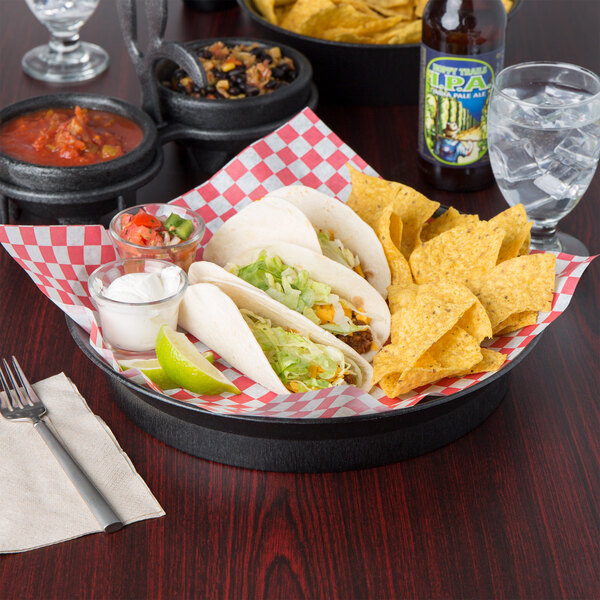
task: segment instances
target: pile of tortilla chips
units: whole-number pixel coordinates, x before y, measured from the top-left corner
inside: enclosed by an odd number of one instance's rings
[[[477,215],[463,214],[452,208],[434,218],[439,205],[408,186],[363,174],[349,166],[352,184],[348,205],[372,227],[382,243],[392,275],[392,283],[388,290],[388,299],[392,316],[391,343],[383,347],[373,360],[373,384],[379,384],[387,396],[391,398],[447,377],[498,370],[506,359],[503,354],[481,347],[482,341],[495,335],[502,335],[535,323],[539,311],[550,311],[553,296],[556,258],[553,254],[528,254],[531,224],[522,205],[513,206],[488,221],[480,220]]]
[[[420,42],[421,38],[422,23],[421,19],[427,0],[254,0],[254,4],[263,17],[271,23],[293,32],[311,37],[340,42],[376,44],[407,44]],[[507,11],[512,7],[512,0],[502,0]]]

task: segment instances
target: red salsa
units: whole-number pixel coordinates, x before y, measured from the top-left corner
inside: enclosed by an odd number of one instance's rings
[[[20,116],[0,125],[0,151],[16,159],[35,164],[49,166],[80,166],[108,161],[123,155],[138,146],[142,140],[143,133],[140,127],[130,119],[113,113],[75,106],[75,108],[57,108],[45,109]]]
[[[175,212],[165,215],[154,215],[143,207],[139,208],[134,207],[116,215],[111,222],[109,230],[114,243],[121,258],[150,258],[166,260],[179,266],[187,272],[195,257],[204,230],[203,226],[192,218],[186,218]],[[148,205],[152,207],[157,205]]]
[[[192,221],[178,216],[176,213],[172,213],[166,218],[158,218],[141,209],[136,215],[124,214],[121,218],[121,225],[120,236],[125,240],[131,243],[143,246],[172,246],[187,240],[194,231],[194,225]]]

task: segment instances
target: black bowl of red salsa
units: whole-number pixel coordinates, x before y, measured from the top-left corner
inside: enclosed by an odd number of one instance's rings
[[[56,94],[31,98],[8,106],[0,110],[0,178],[8,183],[32,190],[49,192],[64,191],[82,191],[101,188],[124,181],[141,172],[151,165],[160,149],[156,126],[147,114],[133,105],[118,99],[90,94]]]

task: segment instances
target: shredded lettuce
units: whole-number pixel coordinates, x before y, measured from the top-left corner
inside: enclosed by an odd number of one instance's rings
[[[319,230],[317,234],[318,240],[322,251],[325,256],[351,269],[355,269],[360,263],[359,258],[353,254],[350,250],[345,247],[341,241],[333,237],[329,232],[325,231]]]
[[[314,342],[306,337],[278,326],[272,326],[270,320],[259,316],[248,310],[242,308],[241,313],[274,370],[286,388],[293,392],[302,392],[347,384],[344,375],[353,376],[355,384],[360,385],[361,377],[353,366],[346,361],[344,354],[341,350]]]
[[[285,264],[279,256],[268,257],[266,251],[261,251],[256,261],[244,266],[233,265],[229,267],[230,272],[263,291],[289,308],[304,315],[312,321],[335,335],[348,335],[354,332],[366,329],[369,325],[355,324],[347,313],[363,314],[349,302],[332,293],[329,285],[312,280],[307,270],[297,269]],[[318,313],[325,314],[320,309],[325,306],[333,309],[333,319],[323,320]]]

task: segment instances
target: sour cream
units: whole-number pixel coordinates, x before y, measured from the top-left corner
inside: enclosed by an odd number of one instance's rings
[[[187,277],[184,271],[178,267],[160,261],[139,259],[133,259],[145,263],[155,263],[151,272],[146,264],[147,272],[127,272],[126,263],[132,259],[126,259],[101,267],[90,276],[89,289],[99,314],[102,335],[106,342],[117,349],[141,352],[153,350],[159,329],[164,323],[176,330],[179,306],[187,285]],[[124,273],[115,277],[115,273]]]
[[[175,294],[180,286],[180,269],[174,266],[163,269],[160,273],[130,273],[120,276],[111,283],[103,294],[105,298],[121,302],[134,303],[141,303],[154,302],[166,298]]]

